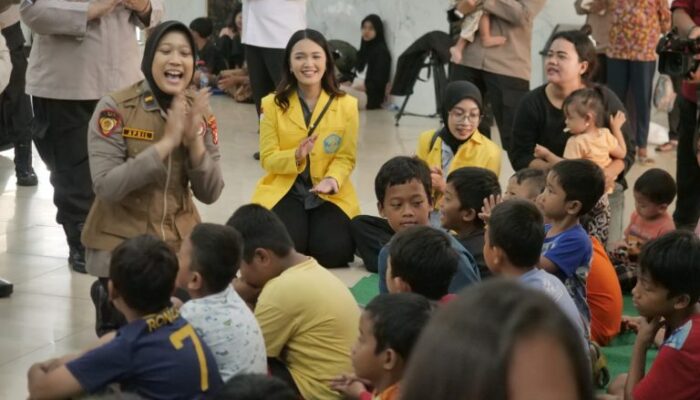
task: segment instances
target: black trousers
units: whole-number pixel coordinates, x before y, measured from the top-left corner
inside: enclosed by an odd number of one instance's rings
[[[266,48],[248,45],[245,45],[245,55],[248,67],[250,81],[253,99],[255,103],[258,114],[260,114],[260,103],[262,98],[274,91],[281,79],[284,59],[284,49]]]
[[[290,191],[271,209],[284,223],[295,245],[295,249],[299,252],[315,258],[322,266],[329,268],[344,267],[354,259],[354,244],[350,231],[350,219],[341,209],[332,203],[326,201],[320,206],[310,210],[306,210],[302,201],[293,195]]]
[[[677,228],[694,228],[700,217],[700,168],[696,155],[696,148],[698,137],[698,120],[697,116],[698,108],[697,104],[681,97],[679,104],[680,113],[679,130],[679,140],[677,152],[677,193],[676,208],[673,216]]]
[[[50,181],[54,189],[54,203],[58,210],[56,219],[58,223],[64,225],[69,245],[80,247],[80,231],[90,209],[94,196],[88,160],[87,145],[88,124],[96,105],[97,100],[62,100],[33,97],[34,118],[32,127],[35,144],[40,155],[50,172]]]
[[[24,51],[24,40],[19,21],[17,23],[5,28],[1,31],[7,43],[10,53],[12,68],[9,83],[0,96],[0,123],[1,135],[14,144],[15,156],[15,167],[18,172],[27,172],[31,169],[32,159],[31,139],[32,135],[30,127],[32,116],[30,97],[25,92],[25,76],[28,64],[26,55]]]
[[[389,242],[394,234],[393,230],[386,219],[378,217],[366,215],[359,215],[351,220],[350,225],[351,232],[359,255],[362,259],[367,270],[371,272],[378,272],[378,255],[383,246]]]
[[[489,72],[451,63],[450,68],[449,81],[466,80],[471,82],[479,88],[485,101],[489,103],[497,124],[500,134],[502,146],[508,152],[512,141],[512,129],[516,109],[522,99],[529,91],[529,81],[517,78]],[[479,129],[482,133],[490,137],[488,124],[482,120]]]

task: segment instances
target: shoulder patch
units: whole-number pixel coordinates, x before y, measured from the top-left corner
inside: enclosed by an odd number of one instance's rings
[[[212,114],[207,120],[207,125],[210,129],[212,134],[213,143],[218,145],[218,124],[215,116]]]
[[[98,129],[103,136],[108,137],[118,128],[122,125],[122,117],[116,110],[112,109],[105,109],[100,112],[98,120]]]

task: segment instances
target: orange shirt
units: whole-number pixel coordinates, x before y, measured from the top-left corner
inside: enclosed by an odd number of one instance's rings
[[[591,237],[593,248],[593,253],[590,270],[587,280],[587,302],[591,312],[591,338],[603,347],[619,333],[622,315],[623,305],[622,293],[615,269],[609,259],[604,247],[597,238]]]

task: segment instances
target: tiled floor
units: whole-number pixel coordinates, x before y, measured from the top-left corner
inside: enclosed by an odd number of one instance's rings
[[[15,293],[9,298],[0,300],[0,399],[26,399],[26,371],[32,363],[83,348],[95,340],[93,329],[94,315],[88,292],[93,279],[88,276],[72,273],[66,265],[67,248],[62,230],[54,221],[55,209],[52,203],[52,188],[49,183],[48,174],[40,160],[34,163],[41,183],[35,188],[17,188],[15,182],[11,151],[0,153],[0,255],[0,276],[11,280],[15,285]],[[257,147],[256,119],[253,105],[238,105],[228,98],[216,96],[211,103],[219,120],[222,158],[226,186],[220,200],[210,206],[198,205],[204,221],[223,223],[237,207],[248,201],[256,181],[262,175],[262,170],[252,156]],[[373,185],[374,176],[380,165],[392,155],[413,154],[419,132],[436,126],[438,120],[404,116],[399,127],[394,126],[393,114],[385,111],[362,112],[357,167],[353,177],[364,213],[376,213]],[[335,271],[347,285],[353,285],[364,273],[360,266],[354,265],[348,269]],[[657,164],[675,175],[674,154],[664,154],[657,158]],[[505,183],[512,170],[505,156],[501,182]],[[642,169],[635,165],[629,176],[633,181]],[[626,205],[629,213],[632,202],[631,194],[628,190]]]

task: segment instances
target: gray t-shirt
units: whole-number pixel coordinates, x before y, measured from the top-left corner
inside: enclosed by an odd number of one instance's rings
[[[559,278],[541,269],[534,268],[518,278],[520,282],[533,289],[544,292],[554,301],[571,321],[580,335],[585,348],[585,354],[589,354],[588,345],[588,327],[567,289]]]
[[[230,285],[224,291],[201,298],[187,301],[181,308],[180,313],[194,328],[199,337],[204,341],[214,355],[223,382],[240,373],[252,373],[267,374],[267,363],[265,343],[259,326],[252,312]]]

